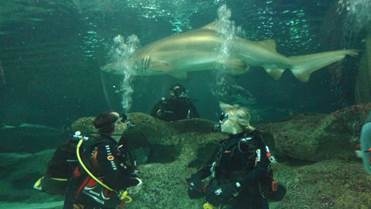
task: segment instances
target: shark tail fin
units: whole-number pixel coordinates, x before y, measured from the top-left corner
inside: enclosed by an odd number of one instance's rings
[[[341,60],[347,55],[351,56],[355,56],[359,54],[357,50],[348,49],[350,50],[341,50],[325,52],[318,53],[299,56],[295,56],[289,57],[290,60],[292,65],[291,70],[294,75],[297,79],[301,81],[306,82],[309,80],[311,74],[316,71],[324,67]]]

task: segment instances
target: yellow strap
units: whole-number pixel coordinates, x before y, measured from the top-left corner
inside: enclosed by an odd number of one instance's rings
[[[34,183],[33,188],[37,190],[42,190],[42,181],[44,178],[44,176],[41,177]]]
[[[133,201],[132,197],[130,195],[129,197],[128,191],[124,190],[126,191],[121,191],[119,195],[120,200],[126,202],[124,203],[129,203]]]
[[[214,206],[208,202],[207,202],[203,204],[203,209],[214,209]]]
[[[107,185],[105,184],[101,181],[95,176],[91,173],[83,162],[80,155],[80,148],[84,140],[85,139],[80,139],[80,140],[77,146],[76,150],[76,154],[79,162],[82,167],[87,174],[99,184],[105,188],[106,189],[113,192],[117,192],[116,191]]]
[[[37,190],[42,190],[42,182],[45,177],[43,176],[41,177],[34,183],[33,188]],[[68,179],[62,178],[58,178],[50,177],[50,179],[57,181],[68,181]]]

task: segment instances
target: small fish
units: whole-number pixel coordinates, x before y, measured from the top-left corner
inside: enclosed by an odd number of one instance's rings
[[[6,84],[5,75],[1,60],[0,61],[0,86],[5,86]]]

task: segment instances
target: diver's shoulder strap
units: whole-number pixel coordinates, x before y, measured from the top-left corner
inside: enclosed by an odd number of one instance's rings
[[[108,186],[108,185],[103,182],[92,173],[87,167],[83,161],[81,157],[80,150],[81,147],[84,141],[84,139],[80,139],[80,140],[77,145],[76,150],[76,155],[79,163],[85,172],[93,179],[99,184],[106,189],[113,192],[117,192],[112,188]]]

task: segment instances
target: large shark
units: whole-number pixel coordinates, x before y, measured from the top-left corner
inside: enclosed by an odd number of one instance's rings
[[[241,74],[247,72],[252,67],[263,67],[268,74],[275,79],[279,79],[284,71],[287,69],[291,71],[295,77],[301,81],[308,81],[312,73],[328,65],[341,60],[347,55],[353,56],[357,55],[357,51],[349,49],[332,51],[289,57],[279,54],[276,50],[276,45],[274,40],[259,41],[252,41],[235,36],[228,41],[216,28],[214,22],[199,29],[173,35],[152,43],[139,49],[132,54],[128,61],[132,67],[133,74],[147,76],[147,75],[168,74],[178,78],[185,78],[188,72],[192,71],[211,70],[219,69],[231,74]],[[112,63],[103,67],[103,70],[123,71],[116,64]],[[221,51],[222,47],[227,47],[228,55],[223,57]]]

